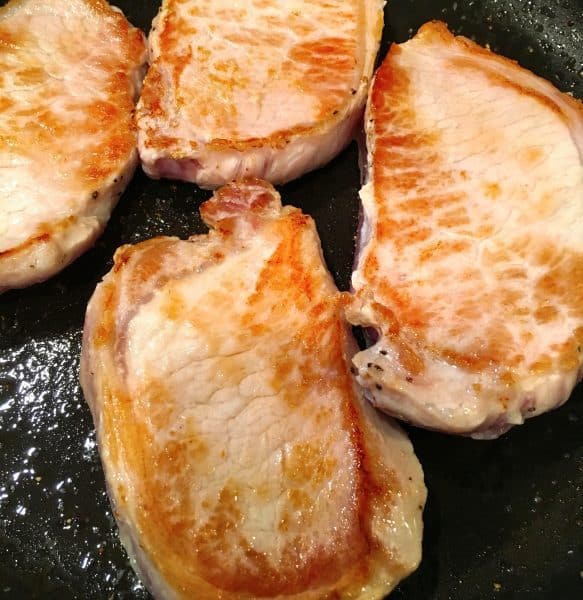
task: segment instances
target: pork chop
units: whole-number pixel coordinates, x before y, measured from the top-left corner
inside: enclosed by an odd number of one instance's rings
[[[565,402],[581,374],[583,334],[583,105],[515,63],[450,33],[443,23],[426,24],[411,41],[393,47],[376,75],[370,95],[366,123],[368,154],[367,182],[361,192],[364,214],[359,255],[352,282],[357,297],[348,315],[351,321],[378,331],[376,344],[354,357],[359,379],[374,404],[393,415],[424,427],[479,437],[496,437],[511,427]]]
[[[383,0],[253,0],[236,4],[228,0],[165,0],[148,37],[152,64],[146,78],[138,110],[139,148],[144,170],[153,178],[167,177],[195,182],[204,187],[214,187],[242,176],[259,176],[278,184],[293,179],[328,162],[349,142],[363,109],[383,26]]]
[[[82,385],[94,417],[102,461],[122,539],[146,585],[157,598],[239,599],[264,598],[381,598],[420,562],[422,513],[426,493],[421,468],[404,433],[361,398],[349,369],[354,343],[341,314],[345,297],[338,293],[324,265],[314,222],[294,207],[282,207],[277,192],[266,183],[254,180],[223,187],[200,211],[213,231],[184,240],[162,237],[117,250],[114,268],[98,287],[87,309],[82,356]]]
[[[130,25],[122,13],[102,0],[13,0],[0,9],[0,291],[27,286],[46,279],[62,269],[92,245],[104,228],[137,163],[136,138],[132,112],[141,81],[146,54],[144,34]]]

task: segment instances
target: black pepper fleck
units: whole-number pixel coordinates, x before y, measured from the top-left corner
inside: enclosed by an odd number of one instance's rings
[[[98,191],[94,191],[92,194],[92,198],[95,199],[97,199],[99,195],[99,192]]]
[[[382,390],[382,386],[381,385],[377,383],[376,386],[377,390]]]

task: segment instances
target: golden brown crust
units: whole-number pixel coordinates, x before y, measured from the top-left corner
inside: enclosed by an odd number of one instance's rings
[[[16,256],[28,253],[34,245],[48,243],[57,235],[67,228],[74,227],[77,221],[76,217],[72,216],[55,223],[48,223],[38,227],[36,233],[25,242],[16,247],[0,252],[0,260],[11,258],[15,258]]]
[[[48,86],[46,94],[39,92],[38,105],[31,108],[28,104],[19,109],[10,103],[11,110],[2,130],[12,132],[11,138],[0,136],[0,151],[17,152],[26,155],[27,149],[52,155],[65,165],[71,160],[62,145],[71,132],[71,115],[75,115],[75,135],[109,134],[96,136],[97,142],[86,155],[74,177],[81,185],[90,185],[100,182],[118,171],[120,161],[126,160],[136,144],[133,116],[134,103],[127,65],[138,65],[145,49],[142,34],[130,25],[122,14],[115,11],[99,0],[93,0],[90,5],[105,11],[113,26],[109,33],[125,41],[123,61],[116,55],[112,54],[108,62],[99,57],[99,64],[89,65],[109,73],[100,88],[106,98],[95,99],[89,102],[83,97],[80,101],[72,97],[68,99],[65,111],[50,108],[50,100],[60,91]],[[16,53],[18,45],[35,44],[32,34],[23,29],[11,31],[12,23],[0,24],[0,40],[9,40],[10,49],[4,56],[0,55],[0,69],[6,73],[12,71],[12,48]],[[49,79],[43,65],[39,64],[17,72],[17,83],[31,85],[46,86]],[[0,101],[10,102],[10,96],[5,96],[0,89]],[[23,119],[28,125],[22,130]]]
[[[0,155],[7,166],[0,175],[3,215],[10,228],[0,245],[0,258],[3,262],[0,287],[21,287],[47,278],[77,257],[101,232],[137,162],[136,131],[133,115],[141,68],[145,58],[144,35],[129,23],[122,13],[101,0],[77,0],[70,5],[38,0],[9,1],[0,14]],[[110,40],[105,50],[103,38]]]
[[[524,368],[532,374],[573,371],[580,362],[581,328],[563,341],[541,349],[539,355],[526,364],[520,347],[533,336],[530,329],[523,327],[518,339],[509,329],[509,323],[520,329],[520,322],[530,323],[528,316],[540,324],[559,318],[559,308],[572,318],[583,319],[583,287],[576,282],[583,281],[583,254],[567,248],[559,241],[530,239],[526,236],[520,236],[506,244],[500,244],[496,253],[485,255],[493,272],[508,263],[495,289],[452,299],[457,305],[456,323],[450,323],[442,344],[430,343],[428,333],[434,325],[435,305],[443,305],[442,294],[450,291],[441,283],[432,302],[426,303],[427,297],[416,293],[414,288],[389,281],[379,265],[376,251],[369,252],[361,266],[364,277],[375,293],[378,310],[394,314],[387,322],[398,322],[398,329],[384,332],[396,346],[408,348],[401,359],[404,369],[414,374],[423,370],[424,355],[436,357],[475,374],[500,369],[500,380],[512,384],[514,369]],[[475,239],[487,239],[495,233],[492,224],[476,227],[475,218],[467,212],[468,198],[462,185],[455,185],[468,179],[467,173],[448,163],[447,154],[441,151],[442,137],[439,131],[423,128],[414,109],[416,92],[410,74],[400,63],[401,47],[393,45],[376,75],[370,98],[369,116],[373,121],[373,181],[377,216],[373,243],[390,242],[397,252],[408,251],[420,270],[430,267],[438,278],[441,262],[449,257],[462,256],[472,249]],[[499,56],[462,37],[454,37],[443,23],[434,22],[421,27],[415,43],[428,38],[447,45],[459,45],[464,49],[447,59],[455,69],[471,69],[485,76],[489,82],[536,101],[568,124],[583,116],[583,104],[564,94],[560,94],[546,82],[507,59]],[[504,318],[490,320],[487,330],[481,331],[462,353],[454,344],[474,326],[479,316],[497,309]],[[534,265],[544,272],[532,289],[515,284],[526,277],[524,270],[511,265]],[[498,182],[484,182],[485,196],[503,202]],[[524,157],[525,165],[532,165],[540,159],[540,150],[529,148]],[[469,269],[461,277],[478,281],[481,276],[477,269]],[[436,229],[462,233],[458,236],[434,236]],[[523,78],[510,79],[508,68],[528,77],[529,86]],[[414,349],[401,336],[401,328],[415,341]],[[554,91],[552,96],[541,91]]]
[[[190,114],[193,128],[197,126],[196,119],[204,119],[212,112],[217,121],[233,124],[229,136],[214,137],[204,143],[211,150],[234,150],[242,152],[259,147],[282,148],[297,137],[316,135],[342,120],[353,100],[351,94],[336,83],[348,81],[354,71],[358,58],[357,40],[334,36],[306,39],[306,36],[317,34],[314,26],[301,17],[300,11],[278,16],[275,12],[267,16],[260,12],[274,3],[270,2],[252,3],[264,27],[243,28],[224,35],[224,43],[233,45],[243,57],[259,45],[269,54],[269,47],[280,48],[282,41],[281,30],[295,35],[301,40],[290,49],[288,60],[272,76],[283,81],[291,79],[299,92],[314,99],[319,108],[313,116],[314,124],[300,125],[278,130],[267,136],[242,136],[236,131],[237,109],[236,103],[223,101],[232,96],[235,90],[257,93],[247,74],[241,71],[236,61],[216,62],[215,57],[206,45],[192,47],[186,56],[182,50],[184,36],[196,36],[199,31],[181,15],[181,2],[177,0],[165,0],[154,33],[158,45],[157,54],[145,79],[139,118],[159,121],[160,127],[147,126],[145,146],[150,149],[166,151],[169,158],[183,159],[182,140],[166,135],[161,128],[175,119],[174,108],[196,104],[196,114]],[[347,6],[344,10],[330,5],[330,18],[340,22],[363,21],[362,7]],[[181,79],[182,73],[189,61],[199,65],[204,78],[193,86]],[[213,7],[212,18],[216,22],[237,20],[237,9],[231,5],[226,11]],[[202,16],[202,10],[193,2],[189,14],[193,20]],[[170,86],[173,90],[175,107],[168,95]]]

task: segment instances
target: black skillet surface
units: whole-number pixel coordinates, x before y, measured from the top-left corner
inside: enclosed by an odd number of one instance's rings
[[[89,599],[150,598],[133,573],[118,539],[106,496],[91,420],[78,384],[78,359],[85,306],[98,280],[110,269],[113,250],[122,243],[135,242],[160,234],[185,235],[205,231],[196,208],[209,195],[188,184],[151,181],[138,172],[113,215],[106,234],[93,249],[55,279],[27,290],[8,293],[0,297],[0,598]],[[479,442],[415,430],[410,432],[429,487],[423,561],[418,571],[397,589],[391,598],[406,600],[550,599],[579,600],[583,597],[583,386],[579,386],[567,406],[515,429],[498,441]],[[426,20],[437,18],[447,21],[452,29],[510,57],[578,97],[583,97],[583,0],[393,0],[386,10],[387,21],[382,54],[390,41],[404,41]],[[341,289],[348,287],[358,206],[357,150],[354,144],[329,166],[282,188],[284,201],[296,204],[315,217],[329,265]],[[158,0],[118,1],[132,22],[147,31]]]

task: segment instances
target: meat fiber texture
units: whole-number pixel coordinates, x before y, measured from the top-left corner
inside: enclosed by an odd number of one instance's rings
[[[355,345],[341,313],[347,297],[337,291],[323,261],[314,222],[295,207],[282,208],[278,194],[267,183],[252,179],[220,189],[200,210],[212,232],[183,241],[165,236],[117,250],[114,269],[105,277],[89,303],[84,332],[81,371],[83,389],[93,414],[104,471],[122,540],[144,582],[157,598],[237,599],[266,598],[383,598],[400,579],[416,568],[421,556],[422,512],[426,495],[422,471],[405,434],[361,397],[349,369]]]
[[[138,159],[133,114],[147,55],[143,33],[130,25],[122,13],[101,0],[13,0],[0,9],[0,291],[27,286],[46,279],[62,269],[92,245],[103,230],[113,208],[136,167]]]
[[[377,330],[377,342],[354,358],[359,380],[373,404],[392,415],[423,427],[489,439],[566,401],[581,376],[583,333],[583,105],[515,63],[452,34],[440,23],[429,23],[408,43],[393,45],[372,84],[366,118],[368,165],[361,195],[364,211],[356,270],[352,276],[356,298],[347,315],[353,323]]]
[[[201,187],[214,188],[239,177],[258,176],[275,183],[283,183],[325,164],[346,146],[361,118],[383,27],[383,0],[257,0],[235,3],[230,0],[164,0],[149,37],[151,63],[138,108],[139,150],[144,169],[148,175],[197,182]]]

